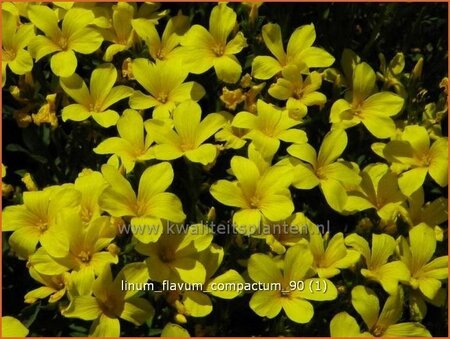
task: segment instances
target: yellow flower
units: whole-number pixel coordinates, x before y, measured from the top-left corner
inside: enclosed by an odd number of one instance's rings
[[[172,323],[167,323],[162,330],[161,335],[161,337],[176,338],[186,338],[190,337],[189,332],[185,329],[179,325]]]
[[[313,223],[302,213],[298,212],[293,214],[285,220],[277,221],[271,221],[266,218],[263,218],[263,232],[259,232],[262,234],[252,234],[252,236],[258,238],[262,237],[265,238],[266,243],[275,254],[284,254],[286,251],[286,247],[290,247],[295,245],[302,241],[307,242],[308,226]]]
[[[229,36],[237,24],[236,13],[224,3],[220,3],[212,9],[209,21],[209,31],[202,26],[196,25],[191,27],[182,40],[181,45],[184,47],[181,53],[184,62],[192,74],[199,74],[204,73],[212,67],[215,69],[218,79],[228,83],[236,83],[241,76],[242,68],[238,60],[235,55],[247,46],[246,40],[242,32],[238,32],[233,39],[227,42]]]
[[[359,183],[361,179],[357,173],[347,163],[340,161],[336,161],[341,155],[345,149],[348,141],[346,132],[341,129],[336,129],[330,131],[324,138],[320,147],[318,154],[312,146],[306,143],[299,145],[291,145],[287,150],[290,155],[305,162],[293,162],[294,183],[294,187],[301,189],[310,189],[319,185],[321,190],[324,195],[327,202],[335,211],[342,211],[347,201],[347,194],[344,185],[349,184],[353,185]]]
[[[405,127],[400,140],[393,140],[388,143],[384,149],[383,152],[387,160],[393,163],[398,163],[409,166],[409,169],[403,172],[399,178],[399,184],[400,188],[405,195],[409,196],[422,186],[428,173],[431,177],[439,186],[444,187],[448,185],[448,137],[443,137],[439,138],[430,145],[430,139],[425,127],[416,125],[410,125]]]
[[[78,206],[80,199],[80,193],[69,186],[53,186],[47,188],[42,191],[31,191],[23,193],[23,203],[25,204],[5,207],[2,214],[2,231],[14,231],[9,239],[9,243],[18,256],[26,259],[31,254],[35,252],[38,243],[50,253],[57,257],[64,257],[68,251],[68,242],[63,233],[63,231],[56,226],[56,219],[59,212],[67,208],[72,208]]]
[[[223,260],[224,256],[224,252],[223,248],[215,244],[210,244],[212,245],[199,253],[199,260],[204,265],[206,272],[206,280],[204,284],[203,289],[206,293],[199,291],[185,291],[182,295],[182,303],[185,309],[185,314],[195,317],[203,317],[207,315],[212,311],[213,305],[209,295],[224,299],[232,299],[238,296],[242,292],[236,289],[234,290],[218,290],[217,286],[222,283],[225,284],[230,283],[237,287],[239,283],[244,283],[244,279],[237,271],[230,269],[219,275],[213,278],[213,276],[217,271]]]
[[[381,284],[384,290],[390,294],[397,293],[398,283],[409,281],[410,277],[410,273],[405,264],[401,261],[396,260],[388,262],[389,258],[393,255],[396,248],[396,242],[394,238],[386,234],[372,234],[372,247],[370,250],[369,243],[363,238],[354,232],[345,238],[345,244],[351,247],[360,253],[364,259],[367,268],[361,268],[361,273],[365,278],[376,281]]]
[[[109,186],[104,190],[99,199],[100,207],[114,217],[131,217],[131,229],[137,239],[144,243],[154,242],[158,240],[163,231],[162,218],[174,222],[182,222],[185,218],[180,200],[174,193],[165,192],[172,182],[174,175],[172,167],[169,162],[163,162],[149,167],[144,171],[140,179],[138,191],[137,195],[128,181],[116,169],[109,165],[102,165],[102,171],[103,175]]]
[[[34,123],[39,126],[44,123],[49,123],[53,129],[58,126],[58,119],[56,116],[56,105],[55,107],[56,94],[48,94],[46,97],[47,104],[42,105],[37,114],[32,114],[32,118]]]
[[[409,243],[403,236],[399,240],[399,254],[401,261],[405,263],[411,274],[408,284],[415,290],[420,290],[421,294],[429,300],[433,300],[437,297],[442,285],[441,281],[448,278],[448,256],[443,256],[432,259],[436,249],[436,241],[434,231],[427,225],[422,223],[412,228],[409,232]]]
[[[149,148],[152,143],[152,140],[148,134],[144,137],[144,124],[142,116],[136,110],[126,109],[117,123],[117,129],[120,137],[111,137],[101,142],[93,151],[98,154],[115,154],[120,158],[125,168],[127,173],[131,172],[134,168],[136,162],[148,160],[154,158],[153,153]]]
[[[204,96],[205,92],[204,88],[198,83],[193,81],[184,83],[184,81],[187,77],[188,73],[186,69],[178,59],[163,61],[157,60],[155,64],[146,59],[140,58],[134,60],[132,64],[132,71],[134,76],[137,81],[149,94],[145,94],[140,91],[136,91],[130,99],[130,107],[139,110],[155,107],[153,113],[153,119],[167,119],[171,117],[171,113],[180,103],[193,100],[198,101]]]
[[[362,180],[357,190],[351,190],[348,195],[348,199],[344,209],[349,212],[362,211],[368,209],[374,208],[381,219],[386,222],[390,220],[393,214],[397,214],[400,205],[404,202],[406,198],[399,189],[397,177],[391,172],[386,164],[374,163],[365,167],[361,173]]]
[[[439,225],[447,221],[448,217],[448,201],[445,197],[440,197],[431,202],[425,203],[424,196],[424,189],[421,187],[410,196],[407,201],[407,206],[401,209],[400,211],[406,222],[412,227],[422,223],[424,223],[435,230],[436,240],[443,241],[444,236],[444,232]]]
[[[199,317],[204,317],[211,313],[213,309],[213,304],[209,295],[225,299],[232,299],[238,296],[242,292],[238,289],[218,289],[219,284],[239,284],[243,284],[244,280],[238,272],[232,269],[228,270],[222,274],[212,278],[218,269],[224,257],[224,252],[223,248],[215,244],[211,244],[210,246],[198,253],[196,257],[204,267],[206,271],[205,281],[202,286],[202,290],[183,290],[173,291],[167,296],[167,301],[171,306],[175,308],[179,317],[175,319],[181,323],[186,323],[186,316]],[[202,230],[199,225],[194,225],[197,229]],[[194,283],[200,283],[197,279]],[[195,246],[200,250],[198,244]]]
[[[99,206],[98,201],[99,197],[107,185],[101,173],[97,171],[93,171],[89,169],[83,169],[79,174],[74,184],[74,188],[81,193],[80,209],[79,213],[83,222],[87,224],[92,220],[100,216],[102,211]]]
[[[210,192],[213,197],[224,205],[241,208],[233,216],[233,225],[239,233],[248,235],[256,232],[260,229],[261,220],[263,216],[272,221],[282,220],[288,218],[294,210],[294,206],[292,202],[290,192],[288,188],[292,181],[289,169],[283,166],[273,166],[262,172],[252,160],[239,156],[234,156],[231,160],[231,168],[237,180],[232,182],[227,180],[219,180],[211,186]]]
[[[403,305],[403,292],[400,288],[394,294],[389,296],[380,313],[379,299],[372,289],[359,285],[352,289],[352,305],[361,317],[366,325],[369,332],[366,331],[362,333],[356,319],[351,316],[346,312],[341,312],[334,316],[330,323],[331,337],[402,337],[406,336],[417,337],[430,337],[431,335],[427,329],[421,323],[409,322],[398,323],[402,317]]]
[[[226,108],[233,111],[236,109],[237,105],[245,101],[246,97],[240,88],[234,90],[230,90],[226,87],[223,87],[222,91],[222,95],[220,96],[220,100],[224,103]]]
[[[75,73],[77,65],[77,59],[74,51],[83,54],[90,54],[96,51],[100,46],[103,40],[101,34],[94,29],[88,26],[93,23],[95,18],[92,11],[80,8],[72,8],[67,11],[62,22],[61,30],[58,25],[58,18],[55,12],[45,5],[35,5],[28,8],[28,18],[44,35],[38,35],[31,40],[29,46],[31,55],[38,61],[45,56],[57,52],[51,58],[50,65],[54,74],[61,77],[68,77]]]
[[[300,69],[294,65],[290,65],[283,68],[282,73],[282,77],[278,79],[276,83],[271,85],[268,91],[269,94],[273,97],[280,100],[287,100],[286,104],[286,108],[292,112],[291,115],[295,114],[297,120],[301,120],[308,112],[308,106],[318,105],[319,106],[323,106],[326,102],[327,98],[323,93],[316,91],[321,87],[322,81],[322,76],[316,72],[310,72],[304,81]]]
[[[94,320],[89,331],[89,335],[95,337],[120,337],[120,325],[119,318],[127,321],[137,326],[143,324],[147,319],[151,319],[154,314],[154,308],[148,301],[143,298],[136,296],[137,290],[122,291],[121,286],[123,281],[135,284],[142,284],[148,281],[148,276],[144,263],[132,263],[126,265],[113,280],[110,267],[106,266],[102,273],[94,282],[92,287],[93,295],[85,295],[75,296],[67,308],[63,309],[62,313],[65,317],[74,318],[90,321]]]
[[[346,99],[340,99],[335,102],[331,108],[330,117],[330,121],[335,127],[348,128],[362,123],[368,130],[373,135],[378,138],[385,138],[392,137],[395,133],[395,123],[391,117],[400,112],[405,100],[396,94],[389,92],[382,92],[376,93],[376,74],[368,64],[363,62],[356,66],[353,73],[353,82],[352,91],[348,93]]]
[[[312,223],[308,223],[309,247],[314,259],[312,266],[320,278],[330,278],[340,273],[341,268],[342,269],[348,268],[356,263],[361,255],[355,250],[345,248],[344,236],[342,232],[336,233],[330,240],[330,235],[328,231],[323,237],[318,226]]]
[[[269,284],[277,283],[281,285],[281,290],[277,289],[269,290],[260,290],[254,293],[250,301],[250,306],[253,311],[261,317],[275,318],[283,309],[289,319],[297,323],[308,323],[312,318],[314,314],[313,305],[307,300],[321,301],[334,300],[337,296],[337,292],[336,288],[332,282],[326,279],[322,279],[312,278],[311,269],[313,261],[313,257],[307,246],[299,244],[288,249],[284,258],[283,269],[281,270],[274,259],[267,255],[259,253],[252,255],[248,262],[248,272],[250,277],[253,281],[265,284]],[[306,286],[310,286],[311,281],[314,285],[318,284],[326,284],[326,290],[316,291],[301,287],[301,281]],[[291,286],[293,282],[296,286]]]
[[[114,86],[117,79],[117,71],[112,64],[103,64],[98,67],[92,72],[90,80],[90,88],[88,88],[84,81],[79,75],[75,74],[69,77],[60,79],[60,84],[63,89],[76,103],[64,107],[62,111],[62,117],[63,121],[69,120],[82,121],[92,117],[97,123],[103,127],[109,127],[115,125],[119,118],[119,114],[115,111],[107,108],[121,100],[130,96],[133,92],[132,88],[125,86]]]
[[[136,33],[146,44],[148,48],[150,56],[155,60],[166,60],[168,59],[182,57],[181,48],[178,47],[183,36],[189,27],[189,17],[182,15],[180,11],[176,16],[171,17],[168,21],[161,37],[159,35],[154,23],[145,19],[134,19],[131,23]]]
[[[163,233],[159,238],[157,242],[146,244],[141,243],[137,244],[136,249],[139,253],[149,256],[145,261],[148,267],[150,279],[161,282],[167,280],[174,282],[199,283],[204,283],[206,278],[206,271],[205,266],[199,261],[199,253],[209,247],[213,238],[212,232],[204,225],[199,224],[197,225],[191,225],[185,230],[175,228],[171,230],[170,226],[164,227]],[[183,225],[175,225],[180,227]]]
[[[29,332],[28,328],[23,325],[20,321],[13,317],[9,316],[2,316],[1,322],[2,326],[2,337],[13,337],[18,338],[25,337],[27,336]]]
[[[30,191],[37,191],[39,190],[33,178],[30,173],[26,172],[23,176],[21,180],[25,185],[27,190]]]
[[[305,25],[299,27],[294,31],[289,40],[286,52],[284,49],[282,39],[280,26],[278,24],[268,23],[262,27],[262,35],[265,45],[275,57],[267,56],[258,56],[254,58],[252,65],[252,74],[255,78],[265,80],[272,78],[273,76],[282,71],[285,66],[292,65],[296,65],[303,72],[309,68],[318,67],[327,67],[334,63],[335,58],[323,49],[312,46],[316,38],[315,28],[313,24]]]
[[[24,301],[31,304],[35,302],[40,299],[48,298],[49,303],[54,303],[60,300],[66,293],[66,289],[69,283],[70,279],[70,274],[66,272],[61,274],[55,275],[45,275],[38,273],[32,266],[29,269],[30,276],[35,280],[43,285],[39,287],[28,292],[24,297]]]
[[[163,160],[172,160],[184,156],[191,161],[206,165],[211,163],[216,159],[217,153],[217,149],[216,145],[209,143],[203,143],[225,124],[225,120],[222,115],[215,113],[208,114],[205,119],[201,120],[201,109],[199,105],[193,101],[185,101],[176,108],[173,113],[173,121],[149,120],[145,121],[145,127],[147,131],[155,141],[157,145],[152,147],[156,159]],[[175,126],[172,130],[171,122]]]
[[[14,191],[14,187],[12,185],[5,183],[5,181],[3,179],[4,177],[5,179],[7,167],[2,163],[2,193],[2,197],[7,197]]]
[[[223,111],[224,112],[218,112],[226,119],[226,123],[215,135],[215,140],[220,142],[224,142],[226,143],[222,146],[226,149],[239,149],[243,147],[247,142],[243,138],[247,132],[247,130],[235,127],[232,126],[232,121],[234,117],[231,113]]]
[[[61,231],[68,240],[68,254],[63,257],[55,257],[48,253],[45,248],[41,247],[34,254],[30,256],[28,264],[32,267],[39,273],[45,275],[57,275],[72,270],[78,272],[82,282],[86,282],[98,275],[103,271],[104,267],[112,263],[118,263],[118,258],[117,253],[112,253],[106,249],[116,235],[116,230],[110,222],[109,218],[105,216],[94,219],[86,227],[83,223],[78,213],[73,211],[65,211],[60,214],[58,222]],[[83,286],[79,289],[84,291],[90,288],[90,286]]]
[[[111,28],[102,30],[104,39],[113,43],[107,47],[103,59],[108,62],[111,62],[114,56],[121,51],[127,50],[133,46],[135,37],[134,36],[134,32],[131,23],[135,13],[135,7],[131,4],[123,2],[118,2],[117,4],[112,6],[112,24]]]
[[[247,129],[250,131],[243,137],[250,139],[254,142],[257,149],[267,157],[273,156],[277,151],[280,145],[280,141],[302,144],[307,142],[307,137],[305,132],[301,130],[292,128],[301,122],[290,118],[288,111],[279,109],[261,100],[257,100],[257,114],[253,114],[245,111],[238,113],[233,120],[232,126],[235,127]]]
[[[24,48],[28,46],[30,41],[34,36],[34,29],[32,24],[23,24],[18,27],[17,24],[17,17],[7,11],[2,10],[2,88],[5,84],[6,80],[6,67],[8,66],[13,73],[21,75],[31,71],[33,66],[33,61],[29,52]]]

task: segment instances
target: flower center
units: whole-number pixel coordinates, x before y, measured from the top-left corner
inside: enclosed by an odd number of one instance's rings
[[[79,258],[81,262],[86,264],[87,263],[91,260],[91,256],[89,251],[82,250],[78,255],[78,259]]]
[[[156,57],[160,60],[164,60],[165,58],[165,54],[166,54],[163,48],[161,48],[163,47],[159,48],[156,54]]]
[[[297,87],[294,89],[294,93],[293,93],[295,98],[297,99],[301,99],[302,98],[304,93],[303,92],[303,88],[299,87]]]
[[[260,203],[260,198],[258,196],[254,196],[250,198],[250,202],[249,202],[251,207],[254,208],[258,208],[258,207]]]
[[[224,55],[226,46],[222,43],[217,43],[212,49],[215,54],[219,57]]]
[[[383,336],[384,330],[385,329],[380,326],[377,326],[371,331],[372,333],[375,337],[379,337]]]
[[[45,232],[48,228],[48,222],[46,220],[40,219],[37,223],[36,225],[41,233]]]
[[[168,100],[168,94],[164,92],[162,92],[158,94],[157,99],[159,102],[163,104],[167,102]]]
[[[195,148],[192,142],[188,141],[185,141],[180,144],[181,151],[185,152],[189,150],[191,150]]]
[[[68,46],[68,39],[66,37],[62,36],[61,36],[58,41],[58,45],[60,46],[62,50],[66,50]]]
[[[160,260],[165,263],[169,263],[176,259],[175,252],[170,248],[162,248],[164,249],[160,249],[159,254]]]
[[[97,103],[93,104],[90,104],[89,107],[90,112],[101,112],[101,105]]]

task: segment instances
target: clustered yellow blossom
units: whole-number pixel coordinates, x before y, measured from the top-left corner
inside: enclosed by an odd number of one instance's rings
[[[27,108],[13,113],[21,126],[49,124],[52,131],[69,126],[90,128],[95,145],[91,153],[99,166],[80,170],[74,181],[43,187],[31,171],[21,173],[22,184],[15,188],[3,182],[2,197],[15,196],[3,209],[2,222],[10,253],[22,260],[36,286],[24,295],[24,302],[58,304],[52,310],[66,317],[89,321],[89,336],[114,337],[122,336],[125,321],[135,326],[151,325],[152,318],[163,322],[162,337],[186,337],[193,319],[209,316],[219,304],[216,299],[242,299],[258,317],[284,319],[303,325],[312,321],[316,310],[344,300],[348,307],[326,319],[331,336],[431,336],[423,323],[429,305],[444,306],[448,274],[448,256],[437,250],[446,238],[447,200],[443,193],[448,184],[448,140],[439,126],[447,110],[429,106],[422,121],[404,120],[408,94],[403,83],[404,57],[400,52],[388,65],[383,55],[380,74],[352,51],[344,51],[342,72],[330,68],[336,59],[319,44],[314,23],[301,25],[283,40],[280,24],[267,22],[259,28],[258,4],[244,5],[252,27],[262,36],[263,55],[254,55],[244,64],[248,43],[235,4],[220,3],[211,7],[208,28],[194,22],[181,12],[171,16],[156,3],[120,3],[114,4],[49,3],[5,6],[2,10],[2,86],[20,84],[9,89]],[[20,82],[9,82],[10,77],[30,78],[33,67],[47,67],[52,89],[32,108]],[[319,226],[322,209],[356,223],[323,231]],[[26,336],[29,331],[18,319],[4,315],[2,336]],[[172,291],[143,292],[121,288],[125,280],[130,285],[179,283]],[[255,284],[271,285],[271,289],[216,290],[217,284]],[[225,243],[208,222],[217,218],[232,225]],[[373,152],[359,149],[357,134],[371,137]],[[340,96],[329,96],[325,84],[333,75]],[[327,126],[319,131],[309,129],[308,120]],[[404,304],[409,305],[411,321],[403,321]],[[200,283],[201,290],[190,290],[179,286]],[[162,303],[172,318],[160,317]],[[410,77],[420,74],[420,62]],[[226,252],[236,245],[238,254]],[[447,79],[441,83],[447,93]],[[8,183],[15,175],[8,171]],[[2,179],[7,169],[2,163]],[[208,203],[197,203],[200,196]]]

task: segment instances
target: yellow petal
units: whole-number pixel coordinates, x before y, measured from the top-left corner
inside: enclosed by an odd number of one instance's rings
[[[281,220],[285,219],[291,215],[294,210],[294,206],[290,196],[279,194],[273,194],[269,195],[265,195],[261,200],[258,205],[261,211],[264,215],[266,217],[270,220],[274,221]]]
[[[351,293],[352,297],[351,301],[353,306],[362,318],[369,329],[371,329],[377,322],[380,310],[379,300],[374,291],[369,288],[359,285],[352,289]]]
[[[200,163],[203,165],[207,165],[213,162],[215,159],[217,155],[217,147],[211,144],[205,144],[201,145],[195,149],[186,151],[184,154],[190,161]]]
[[[93,322],[90,329],[90,336],[97,337],[110,337],[112,338],[120,336],[120,321],[116,318],[111,318],[105,314],[101,314],[100,317]]]
[[[412,337],[431,337],[430,333],[425,326],[420,323],[405,322],[407,323],[401,323],[389,326],[384,332],[382,336],[389,337],[403,337],[407,336]]]
[[[315,28],[313,24],[304,25],[297,28],[292,34],[289,40],[287,47],[287,54],[291,56],[295,56],[299,54],[304,50],[309,47],[311,47],[315,40],[316,36]]]
[[[117,70],[112,64],[108,63],[99,66],[92,72],[90,80],[90,92],[95,104],[101,106],[116,82],[117,76]]]
[[[308,68],[318,67],[327,67],[333,64],[335,60],[333,56],[322,48],[314,47],[309,47],[304,50],[295,58],[296,64],[300,67],[304,67],[305,64]]]
[[[68,77],[74,74],[75,70],[77,66],[77,60],[75,54],[71,49],[66,51],[61,51],[57,53],[51,57],[51,68],[54,74],[61,77]]]
[[[28,335],[29,331],[20,321],[13,317],[9,316],[3,316],[1,320],[2,326],[2,337],[25,337]]]
[[[226,55],[235,54],[239,53],[243,48],[247,47],[247,43],[245,38],[242,32],[238,32],[234,38],[227,43],[224,54]]]
[[[105,128],[107,128],[116,125],[117,121],[118,121],[120,116],[119,115],[116,111],[110,110],[104,110],[106,111],[98,112],[92,112],[92,118],[101,126]]]
[[[19,49],[16,54],[16,57],[12,61],[8,63],[8,65],[13,73],[21,75],[31,71],[33,67],[33,61],[28,51],[22,50],[24,49]]]
[[[209,21],[209,29],[212,35],[216,41],[222,43],[226,42],[228,36],[233,29],[236,23],[236,13],[229,7],[224,3],[220,3],[212,9]]]
[[[101,45],[103,41],[102,35],[93,28],[88,27],[77,31],[70,37],[69,42],[69,48],[79,53],[84,54],[90,54],[98,50]]]
[[[136,200],[136,196],[129,182],[113,167],[109,165],[102,165],[102,173],[105,179],[109,184],[111,185],[104,190],[99,199],[100,206],[111,214],[111,215],[119,217],[129,215],[135,215],[134,207]]]
[[[448,182],[448,142],[447,138],[440,138],[432,144],[430,150],[430,154],[431,160],[429,166],[429,172],[431,177],[442,187],[447,186]]]
[[[422,186],[425,180],[428,170],[426,167],[417,167],[402,173],[399,178],[398,183],[401,190],[404,195],[409,196],[418,189]]]
[[[169,323],[167,324],[166,324],[161,333],[161,337],[178,338],[186,338],[190,337],[189,332],[185,329],[177,324]]]
[[[286,54],[285,54],[283,45],[280,26],[277,24],[267,23],[269,24],[264,25],[262,29],[262,33],[263,39],[266,45],[266,46],[277,59],[280,63],[284,61]]]
[[[360,102],[361,102],[370,96],[374,90],[376,78],[375,72],[373,70],[367,63],[363,62],[355,66],[353,77],[353,97]]]
[[[238,296],[242,292],[236,289],[223,289],[221,290],[217,289],[217,284],[230,284],[230,286],[239,286],[239,284],[243,284],[245,282],[241,275],[236,271],[231,269],[209,281],[208,285],[206,290],[212,295],[219,298],[226,299],[232,299]],[[215,290],[212,286],[216,286]]]
[[[74,121],[83,121],[87,119],[91,116],[91,112],[83,105],[79,104],[73,104],[67,106],[63,108],[62,113],[62,117],[63,121],[71,120]]]
[[[347,200],[347,194],[345,189],[343,185],[338,181],[333,179],[320,180],[320,188],[328,204],[335,210],[339,212],[343,210],[346,204]]]
[[[279,296],[279,291],[256,291],[252,296],[249,303],[250,307],[255,313],[261,317],[266,317],[270,319],[274,318],[279,314],[282,309],[282,300]]]
[[[247,235],[252,234],[258,231],[261,223],[261,214],[259,210],[255,209],[243,209],[236,212],[233,216],[233,225],[236,229],[238,233]]]
[[[199,130],[196,137],[196,143],[201,144],[209,138],[215,133],[222,127],[226,124],[226,121],[222,115],[218,113],[210,113],[202,120],[199,126]]]
[[[102,312],[96,298],[91,296],[78,296],[73,299],[68,307],[61,312],[65,317],[74,318],[78,318],[84,320],[93,320],[99,317]]]
[[[153,307],[150,302],[142,298],[135,298],[125,302],[124,307],[120,315],[120,318],[128,321],[132,323],[137,326],[141,325],[148,319],[153,318],[155,312]]]
[[[27,15],[29,19],[36,27],[42,31],[48,36],[52,38],[56,38],[60,34],[60,30],[58,26],[58,20],[54,11],[50,8],[46,6],[36,5],[32,5],[34,6],[29,6]]]
[[[156,195],[152,197],[148,200],[148,206],[147,213],[163,219],[175,222],[182,222],[187,217],[183,212],[181,201],[179,199],[175,194],[167,192],[163,192]]]
[[[89,90],[82,78],[78,74],[73,74],[71,77],[60,78],[60,84],[64,91],[74,100],[78,103],[88,108],[92,101]]]
[[[333,337],[356,337],[361,336],[360,329],[358,324],[356,320],[346,312],[338,312],[332,319],[330,323],[330,335]]]
[[[385,115],[381,115],[374,111],[364,111],[362,118],[361,116],[361,121],[371,134],[378,138],[383,138],[381,139],[392,137],[395,133],[396,129],[394,121],[389,117]]]
[[[321,145],[318,155],[317,162],[319,167],[330,164],[338,158],[342,154],[345,149],[347,145],[348,139],[345,130],[341,129],[333,129],[325,136]]]
[[[214,59],[213,65],[217,75],[218,79],[227,83],[231,83],[233,84],[237,82],[240,78],[242,72],[242,68],[237,58],[233,55],[224,55]]]
[[[247,203],[241,189],[239,188],[237,184],[229,181],[224,180],[220,180],[211,185],[210,192],[213,197],[224,205],[243,208],[248,208]]]
[[[287,315],[289,319],[297,323],[302,323],[300,324],[308,323],[312,318],[314,314],[314,310],[312,304],[307,301],[300,298],[281,298],[282,306]]]
[[[248,272],[251,279],[256,282],[270,283],[282,281],[282,275],[280,270],[276,264],[274,260],[267,255],[258,253],[251,256],[248,262]]]
[[[197,291],[186,291],[183,295],[182,302],[186,309],[189,314],[194,317],[204,317],[212,312],[213,306],[210,298],[204,293]]]
[[[252,76],[258,79],[262,80],[266,80],[271,78],[282,70],[282,67],[279,61],[272,57],[268,56],[258,56],[253,59],[252,66]]]
[[[362,110],[370,112],[376,112],[381,115],[390,116],[396,115],[402,108],[404,103],[404,99],[398,95],[390,92],[380,92],[371,96],[365,100],[362,106]]]
[[[167,162],[163,162],[158,164],[148,167],[144,172],[141,177],[139,182],[138,199],[143,202],[149,201],[153,196],[157,194],[165,191],[171,184],[173,180],[174,176],[173,170],[171,164]]]

